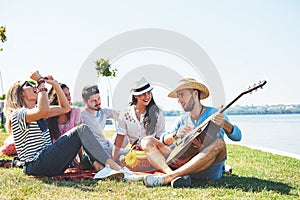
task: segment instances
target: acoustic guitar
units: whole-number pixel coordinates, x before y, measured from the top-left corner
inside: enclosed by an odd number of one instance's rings
[[[197,154],[206,146],[212,142],[217,139],[219,130],[220,132],[220,127],[211,121],[212,117],[216,114],[214,114],[209,117],[202,123],[185,136],[176,146],[173,150],[168,157],[166,161],[169,166],[173,168],[178,168],[187,162],[193,157]],[[223,113],[227,109],[240,98],[244,95],[252,92],[253,91],[263,87],[267,83],[265,80],[258,83],[254,85],[241,93],[233,100],[228,104],[218,111],[217,113]]]

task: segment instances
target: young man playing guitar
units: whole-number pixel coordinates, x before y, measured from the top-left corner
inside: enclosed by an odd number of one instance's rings
[[[178,87],[167,96],[178,99],[178,102],[187,113],[179,117],[173,132],[164,134],[159,141],[152,137],[147,137],[143,139],[141,145],[145,152],[150,163],[156,168],[165,173],[156,175],[151,174],[144,177],[144,184],[149,187],[153,187],[171,183],[172,187],[187,187],[191,186],[191,179],[200,180],[217,180],[221,178],[227,154],[226,151],[226,145],[223,138],[225,133],[232,141],[241,141],[241,131],[237,126],[230,123],[228,117],[220,112],[215,108],[211,107],[207,107],[201,104],[200,100],[207,98],[209,95],[209,91],[206,86],[189,77],[180,81]],[[176,148],[176,143],[181,144],[182,148]],[[190,139],[196,132],[198,137]],[[195,152],[191,154],[190,146]],[[176,150],[174,159],[172,153]],[[178,138],[182,141],[178,142]],[[171,155],[173,159],[169,159]],[[189,146],[188,150],[186,146]],[[169,156],[168,160],[165,160]]]

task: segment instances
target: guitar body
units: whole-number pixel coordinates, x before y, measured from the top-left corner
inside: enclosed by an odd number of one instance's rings
[[[169,156],[167,160],[167,164],[172,168],[174,169],[178,168],[189,161],[192,158],[202,150],[202,148],[203,148],[209,144],[218,137],[217,134],[221,128],[212,122],[210,120],[203,128],[203,130],[199,130],[190,137],[188,136],[181,141],[174,149]]]
[[[188,162],[190,159],[200,152],[200,150],[202,146],[202,144],[198,137],[191,142],[191,143],[187,145],[183,145],[177,146],[176,147],[172,152],[174,155],[174,153],[178,155],[179,154],[181,154],[180,156],[176,156],[168,162],[167,163],[171,168],[176,169]],[[182,155],[181,152],[182,152],[183,152]]]

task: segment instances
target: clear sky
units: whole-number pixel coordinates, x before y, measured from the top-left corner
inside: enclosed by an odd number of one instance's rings
[[[154,0],[148,1],[130,0],[126,1],[120,0],[100,1],[102,0],[86,1],[68,0],[64,1],[58,0],[47,1],[32,0],[20,1],[12,0],[8,1],[0,0],[0,25],[6,25],[8,41],[0,44],[4,49],[0,54],[0,68],[2,76],[4,94],[14,81],[27,79],[30,72],[38,68],[42,74],[53,74],[57,80],[69,84],[71,91],[75,84],[75,79],[82,65],[91,52],[101,44],[112,37],[127,31],[145,28],[156,28],[172,30],[188,37],[202,47],[214,63],[221,77],[223,84],[227,101],[229,101],[250,85],[265,78],[268,82],[264,89],[241,99],[237,104],[243,105],[290,104],[299,104],[300,46],[300,0],[252,0],[202,1],[198,0],[190,1],[169,0],[165,1]],[[164,55],[158,55],[157,59],[152,57],[152,61],[138,54],[130,55],[137,65],[151,63],[161,64],[159,59]],[[129,65],[121,62],[130,60],[125,58],[118,61],[117,65]],[[176,65],[176,60],[169,58],[169,65]]]

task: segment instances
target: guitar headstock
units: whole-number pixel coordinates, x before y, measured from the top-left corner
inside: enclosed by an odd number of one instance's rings
[[[254,84],[253,86],[249,86],[248,89],[243,92],[243,94],[246,94],[258,89],[259,88],[261,88],[262,90],[263,86],[268,82],[265,80],[261,81],[259,81],[259,82]]]
[[[241,94],[232,101],[221,109],[220,108],[219,112],[222,113],[228,108],[236,101],[242,96],[245,94],[246,94],[258,89],[258,88],[262,88],[267,82],[265,79],[264,81],[260,81],[252,86],[253,87],[250,87],[246,90],[244,92],[240,93]]]

